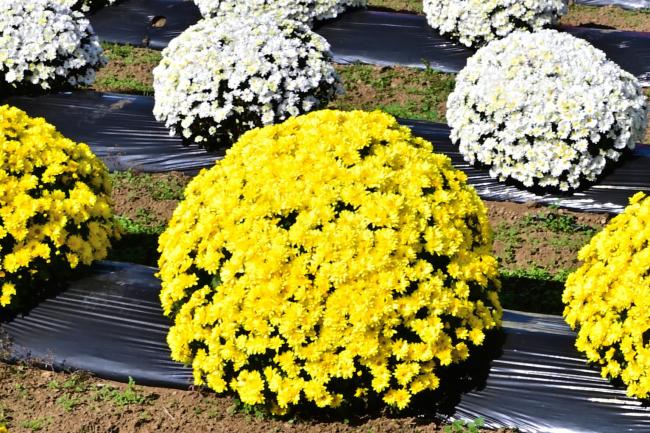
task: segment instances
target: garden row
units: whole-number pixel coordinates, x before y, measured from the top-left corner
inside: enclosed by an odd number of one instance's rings
[[[155,116],[186,143],[213,150],[229,148],[223,160],[193,178],[159,243],[162,311],[174,321],[167,336],[172,358],[192,366],[194,382],[219,392],[235,392],[243,403],[283,415],[296,406],[319,408],[382,404],[405,410],[418,394],[438,390],[450,365],[465,362],[502,323],[498,274],[486,209],[465,176],[429,143],[381,112],[320,110],[342,89],[326,41],[309,27],[315,18],[330,17],[330,9],[319,11],[312,2],[284,4],[247,2],[245,8],[202,10],[208,16],[171,41],[154,73]],[[462,10],[463,2],[424,2],[429,23],[467,45],[483,45],[459,74],[446,111],[453,141],[468,164],[487,167],[492,178],[535,192],[576,192],[618,167],[644,136],[649,108],[637,79],[584,41],[556,30],[541,30],[567,10],[562,1]],[[106,257],[112,238],[120,236],[112,211],[107,167],[85,146],[65,138],[43,119],[33,119],[17,108],[0,107],[1,146],[0,235],[2,257],[0,305],[10,314],[20,313],[68,279],[73,269]],[[567,279],[565,320],[579,329],[577,345],[592,363],[601,364],[603,375],[623,380],[631,397],[646,398],[650,389],[647,365],[648,296],[650,259],[648,218],[650,199],[636,193],[629,207],[579,253],[584,265]],[[12,48],[0,52],[0,89],[10,94],[90,84],[105,59],[86,19],[67,5],[36,0],[0,10]],[[18,318],[6,328],[22,327]]]

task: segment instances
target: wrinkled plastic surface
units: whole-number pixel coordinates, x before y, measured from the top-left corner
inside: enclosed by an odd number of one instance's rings
[[[650,430],[650,411],[602,378],[596,370],[588,367],[585,360],[574,348],[575,335],[559,317],[507,311],[504,317],[504,331],[489,350],[495,355],[472,361],[471,370],[463,375],[474,378],[466,393],[444,394],[448,407],[438,413],[447,413],[454,418],[474,419],[482,415],[490,427],[518,427],[522,432],[603,433],[640,432]],[[191,385],[191,369],[171,361],[165,339],[170,323],[162,314],[158,299],[160,284],[154,276],[156,269],[133,264],[102,262],[94,266],[92,274],[71,284],[65,292],[40,304],[28,314],[0,326],[9,337],[10,361],[27,360],[59,369],[89,371],[103,378],[125,381],[131,376],[138,384],[186,389]],[[440,407],[440,400],[426,402],[424,409]]]
[[[78,370],[89,371],[103,378],[126,382],[129,376],[142,385],[188,388],[193,382],[191,370],[171,360],[170,351],[166,343],[166,337],[171,322],[163,316],[158,298],[161,283],[154,275],[156,269],[143,266],[108,262],[101,262],[93,267],[93,272],[88,276],[74,282],[62,293],[41,303],[25,316],[0,326],[10,339],[9,361],[26,360],[61,370]]]
[[[593,6],[617,6],[622,7],[626,9],[646,9],[650,8],[650,0],[576,0],[576,3],[581,4]]]
[[[203,168],[212,166],[222,155],[218,153],[208,153],[197,146],[183,146],[182,141],[179,137],[171,137],[165,125],[155,120],[152,113],[154,102],[152,97],[85,92],[55,94],[37,97],[18,96],[5,99],[2,101],[22,109],[32,116],[43,117],[67,137],[79,142],[86,142],[105,163],[111,171],[124,171],[129,170],[149,172],[180,171],[194,173]]]
[[[353,10],[342,14],[339,18],[318,24],[315,30],[329,41],[335,62],[345,64],[358,62],[386,66],[398,65],[422,68],[428,66],[439,71],[452,73],[462,70],[473,51],[440,35],[429,26],[424,16],[368,10]],[[128,0],[101,10],[90,18],[99,38],[104,41],[147,46],[161,50],[175,37],[200,18],[199,10],[191,1],[175,0]],[[644,33],[568,27],[563,30],[587,40],[605,53],[622,67],[639,78],[643,85],[650,86],[650,34]],[[151,27],[154,17],[165,17],[166,21],[164,27]]]
[[[154,119],[152,112],[153,97],[83,92],[75,92],[37,97],[12,97],[4,100],[26,111],[32,116],[41,116],[53,124],[65,135],[74,140],[87,143],[112,171],[133,170],[147,172],[179,171],[194,174],[202,168],[211,167],[225,152],[209,153],[195,146],[184,147],[179,138],[169,136],[166,127]],[[633,156],[594,186],[569,196],[563,196],[550,194],[540,195],[499,182],[491,178],[486,170],[473,167],[464,161],[456,146],[451,143],[449,126],[423,121],[401,120],[402,124],[410,127],[416,135],[422,136],[433,143],[436,151],[450,156],[454,165],[468,174],[469,180],[482,198],[489,200],[553,204],[570,209],[593,212],[620,213],[628,203],[628,198],[638,191],[650,192],[650,145],[639,145]]]
[[[200,11],[192,0],[125,0],[111,6],[104,8],[89,17],[94,30],[102,41],[149,47],[155,49],[164,49],[170,41],[201,18]],[[153,26],[157,23],[163,24],[161,20],[153,20],[159,17],[164,18],[164,25],[160,26]]]
[[[457,147],[449,139],[450,130],[447,125],[431,123],[425,121],[399,120],[402,124],[410,127],[415,134],[428,140],[434,144],[435,151],[448,155],[451,159],[454,166],[464,171],[468,176],[468,181],[483,199],[498,201],[507,201],[523,203],[532,202],[551,204],[570,209],[591,212],[621,213],[627,205],[630,197],[640,190],[650,194],[650,145],[638,145],[632,157],[594,185],[571,195],[537,194],[498,181],[490,177],[487,170],[474,167],[465,162]]]

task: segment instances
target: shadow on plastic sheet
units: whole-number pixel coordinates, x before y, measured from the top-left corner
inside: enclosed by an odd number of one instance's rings
[[[624,390],[617,388],[601,377],[598,371],[587,366],[585,359],[574,348],[575,335],[560,317],[505,311],[502,331],[491,334],[484,348],[475,351],[469,362],[442,371],[443,389],[419,398],[413,410],[417,421],[424,423],[435,416],[447,415],[452,419],[472,420],[481,416],[491,428],[516,427],[522,432],[611,433],[650,431],[650,411],[636,400],[626,397]],[[154,275],[157,269],[138,265],[113,262],[101,262],[94,266],[91,274],[71,283],[67,290],[42,302],[27,314],[0,325],[0,330],[9,341],[5,346],[4,360],[34,362],[56,370],[86,371],[103,378],[125,382],[131,377],[139,384],[184,389],[190,388],[192,381],[191,369],[171,361],[165,338],[171,322],[163,316],[158,297],[161,285]]]
[[[460,71],[474,51],[441,36],[429,26],[424,16],[410,14],[369,10],[350,10],[336,19],[316,24],[315,30],[329,41],[335,62],[343,64],[362,63],[386,66],[399,65],[420,68],[430,67],[435,70],[452,73]],[[181,0],[127,0],[103,9],[90,17],[97,35],[103,41],[162,49],[175,37],[200,19],[200,14],[193,2]],[[563,30],[588,41],[604,52],[624,69],[638,77],[645,86],[650,85],[650,34],[646,33],[568,27]],[[165,23],[162,27],[155,27],[156,20]]]

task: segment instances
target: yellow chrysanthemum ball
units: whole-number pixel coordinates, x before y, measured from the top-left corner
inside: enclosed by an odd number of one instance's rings
[[[234,391],[245,404],[263,404],[280,413],[301,402],[329,408],[371,394],[400,409],[408,405],[413,395],[438,387],[437,368],[466,359],[472,347],[483,343],[485,332],[500,325],[501,309],[498,298],[497,262],[491,253],[491,233],[484,206],[462,172],[453,169],[448,157],[432,153],[432,144],[415,136],[388,114],[325,110],[290,119],[283,123],[247,132],[214,168],[200,173],[190,184],[165,233],[160,237],[161,300],[165,313],[174,320],[167,339],[174,359],[192,365],[196,384],[206,384],[217,392]]]
[[[602,377],[619,378],[627,385],[628,395],[644,399],[650,396],[650,199],[642,193],[638,193],[630,200],[630,204],[624,212],[613,219],[604,230],[594,236],[590,243],[580,250],[579,259],[585,263],[568,277],[563,297],[565,305],[564,316],[569,325],[578,330],[576,347],[587,355],[588,361],[601,365]]]
[[[106,256],[110,237],[116,233],[110,198],[110,181],[106,167],[85,144],[78,144],[64,137],[42,118],[31,118],[19,109],[5,105],[0,107],[0,311],[3,307],[20,308],[46,292],[69,274],[70,270],[81,264],[87,265]]]

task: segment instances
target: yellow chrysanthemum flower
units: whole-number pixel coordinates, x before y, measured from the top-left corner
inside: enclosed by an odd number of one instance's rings
[[[387,403],[403,409],[417,393],[438,387],[437,367],[466,359],[469,350],[482,342],[485,331],[498,326],[502,315],[498,299],[497,263],[491,252],[492,236],[484,206],[462,172],[454,169],[448,157],[433,153],[432,145],[399,125],[393,117],[380,113],[322,111],[290,119],[282,124],[249,131],[214,168],[202,172],[188,185],[185,196],[160,239],[161,300],[165,313],[174,320],[168,339],[173,358],[192,365],[197,383],[214,387],[218,392],[235,391],[245,403],[265,403],[276,413],[304,401],[320,407],[335,407],[353,398],[381,398]]]
[[[4,105],[0,107],[0,307],[14,307],[16,303],[37,297],[45,290],[44,280],[63,277],[79,263],[87,265],[106,256],[110,238],[117,232],[111,209],[109,176],[105,166],[85,144],[78,144],[64,137],[42,118],[30,118],[24,111]]]
[[[603,377],[620,378],[627,386],[628,395],[644,399],[650,396],[650,199],[641,192],[632,197],[626,211],[616,217],[579,252],[579,258],[584,264],[568,277],[563,297],[565,305],[564,316],[569,325],[578,330],[576,347],[587,355],[588,361],[601,365]]]

